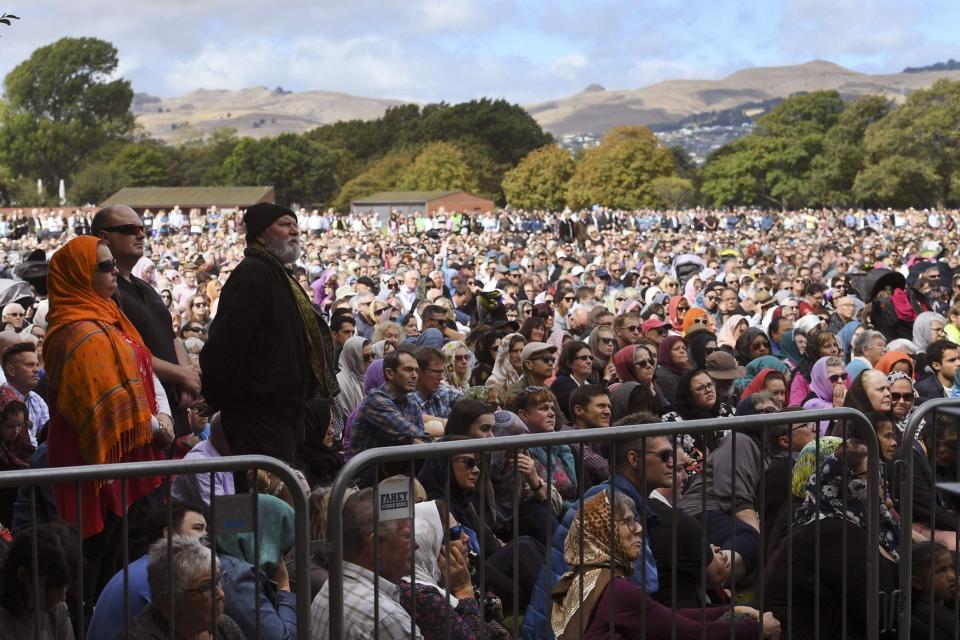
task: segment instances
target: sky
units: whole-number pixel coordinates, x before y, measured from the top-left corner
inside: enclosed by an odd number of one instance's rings
[[[11,27],[0,26],[0,75],[4,75],[39,47],[65,36],[93,36],[112,42],[119,51],[118,73],[131,81],[135,91],[171,98],[196,89],[237,89],[253,86],[281,87],[293,91],[328,90],[363,96],[427,102],[455,102],[486,96],[527,104],[567,96],[595,83],[610,89],[634,89],[668,79],[718,79],[741,68],[797,64],[821,58],[864,73],[885,73],[960,57],[954,31],[960,23],[960,3],[955,0],[737,0],[586,0],[277,0],[270,2],[243,0],[0,0],[0,10],[20,16]]]

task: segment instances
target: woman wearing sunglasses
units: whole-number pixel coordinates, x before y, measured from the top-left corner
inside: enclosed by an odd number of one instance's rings
[[[469,539],[467,546],[473,569],[477,568],[480,562],[485,562],[486,588],[496,594],[502,602],[506,613],[519,613],[526,608],[532,588],[544,559],[543,545],[531,537],[521,536],[505,544],[496,536],[492,528],[495,516],[492,503],[493,493],[488,487],[486,491],[487,504],[478,503],[483,461],[480,454],[465,453],[448,457],[430,458],[424,464],[418,477],[427,494],[428,500],[444,499],[449,505],[450,511],[462,526]],[[512,581],[514,551],[516,546],[519,563],[519,572]],[[515,592],[518,599],[519,611],[513,612],[512,607]],[[485,511],[485,519],[481,521],[480,510]],[[453,436],[448,439],[462,439],[466,436]]]
[[[56,467],[162,460],[166,446],[173,440],[173,425],[166,396],[152,369],[151,356],[137,330],[113,301],[119,271],[107,245],[92,236],[80,236],[70,241],[51,258],[48,280],[50,307],[47,337],[44,346],[46,368],[50,382],[51,416],[48,440],[49,466]],[[88,538],[102,532],[108,520],[123,515],[128,507],[157,488],[161,482],[160,476],[126,481],[126,503],[119,483],[91,482],[78,486],[82,497],[82,537]],[[75,525],[78,521],[76,485],[69,483],[54,486],[60,518]],[[92,552],[103,551],[107,541],[99,539]]]
[[[443,346],[441,350],[444,356],[444,372],[443,377],[445,384],[463,392],[471,387],[469,383],[475,361],[475,355],[471,352],[463,341],[458,340],[449,342]]]
[[[801,405],[804,409],[827,409],[845,406],[848,376],[842,360],[837,356],[822,357],[816,361],[810,373],[811,380],[809,393]],[[819,423],[820,434],[825,436],[830,426],[831,420],[824,420]]]
[[[607,386],[613,384],[619,380],[612,357],[616,349],[616,335],[612,327],[600,326],[592,330],[587,342],[593,357],[592,378],[600,381]]]

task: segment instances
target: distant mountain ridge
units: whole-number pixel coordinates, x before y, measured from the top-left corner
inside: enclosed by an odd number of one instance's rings
[[[960,64],[952,60],[895,74],[873,75],[853,71],[826,61],[817,60],[799,65],[742,69],[720,80],[666,80],[639,89],[609,90],[596,83],[573,95],[524,106],[544,129],[558,136],[586,133],[600,134],[615,126],[641,124],[658,131],[673,130],[694,123],[721,121],[728,123],[763,112],[768,106],[796,93],[832,88],[848,99],[877,93],[901,103],[910,92],[930,86],[939,78],[960,79]],[[265,137],[287,132],[299,133],[338,120],[378,118],[390,107],[405,103],[399,100],[368,98],[327,91],[290,92],[280,88],[254,87],[236,91],[200,89],[176,98],[163,98],[137,93],[131,109],[148,135],[172,143],[203,137],[219,127],[236,127],[240,136]]]
[[[919,67],[907,67],[902,71],[905,73],[917,73],[929,71],[943,71],[960,70],[960,61],[957,61],[952,58],[945,62],[940,62],[930,65]]]

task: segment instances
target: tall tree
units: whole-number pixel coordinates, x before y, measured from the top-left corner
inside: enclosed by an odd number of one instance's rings
[[[560,210],[565,206],[567,185],[575,170],[573,159],[570,153],[557,145],[548,145],[530,152],[516,167],[505,174],[503,182],[503,188],[508,204],[527,209],[539,209]]]
[[[417,156],[415,161],[405,172],[397,185],[402,189],[423,191],[446,190],[463,190],[473,192],[477,190],[477,180],[467,163],[462,152],[456,145],[446,142],[436,142],[426,146]]]
[[[675,175],[676,170],[672,153],[662,145],[648,128],[636,126],[612,128],[602,139],[600,145],[585,152],[577,163],[575,171],[568,184],[567,200],[571,207],[583,207],[595,204],[621,208],[632,208],[654,206],[657,202],[652,187],[653,179],[663,176]]]
[[[960,174],[960,81],[939,80],[932,87],[912,93],[905,104],[868,128],[864,138],[868,168],[872,174],[885,173],[887,169],[896,170],[896,174],[888,174],[891,179],[902,176],[905,167],[910,167],[912,174],[936,175],[935,184],[926,183],[926,189],[932,189],[924,199],[942,206],[948,201],[955,178]],[[859,180],[858,194],[868,201],[880,196],[880,192],[867,189],[868,184],[883,184],[876,180]],[[896,159],[913,161],[898,168]],[[915,187],[923,186],[924,180]]]
[[[40,177],[53,186],[61,179],[67,179],[88,156],[107,143],[127,137],[133,131],[134,119],[130,109],[133,93],[129,82],[122,79],[110,80],[117,67],[117,51],[110,43],[94,38],[63,38],[52,44],[40,48],[7,75],[4,82],[6,101],[0,117],[0,153],[4,162],[18,175],[33,178]]]

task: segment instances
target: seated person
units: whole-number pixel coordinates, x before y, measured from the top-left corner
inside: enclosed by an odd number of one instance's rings
[[[557,640],[570,640],[580,637],[579,629],[584,628],[583,639],[600,640],[609,637],[663,639],[671,638],[673,610],[655,601],[629,579],[643,548],[642,527],[633,508],[633,501],[623,493],[615,494],[616,506],[611,506],[609,492],[602,492],[583,502],[583,532],[580,531],[580,516],[575,517],[566,538],[564,554],[570,569],[561,578],[552,592],[552,627]],[[717,620],[729,611],[729,607],[703,608],[676,610],[677,638],[729,639],[733,627],[733,637],[753,640],[761,629],[764,638],[774,639],[779,636],[780,624],[769,612],[763,615],[750,607],[736,607],[737,621]],[[617,523],[611,540],[611,521]],[[705,616],[706,624],[700,624],[701,616]],[[611,597],[615,606],[611,614]]]
[[[126,570],[127,588],[127,607],[125,613],[123,608],[124,592],[124,571],[119,571],[109,580],[98,598],[86,634],[87,640],[113,640],[122,636],[124,629],[136,615],[152,601],[147,574],[149,553],[130,563]],[[173,535],[197,538],[201,538],[206,535],[206,522],[203,510],[199,507],[182,502],[174,502],[171,506],[171,515],[173,526]],[[155,515],[151,528],[144,533],[149,541],[166,540],[168,535],[166,509]]]
[[[207,472],[194,474],[186,473],[176,475],[172,488],[172,495],[177,500],[192,504],[202,504],[209,508],[211,491],[211,474]],[[223,430],[219,412],[211,418],[209,438],[198,442],[185,455],[185,460],[218,458],[230,455],[230,450]],[[213,491],[216,496],[232,495],[235,493],[234,476],[232,471],[222,471],[213,473],[214,483]]]
[[[224,593],[220,585],[222,573],[219,563],[215,561],[216,573],[212,574],[211,549],[204,546],[195,538],[187,536],[175,536],[170,540],[159,540],[150,547],[147,575],[153,599],[131,622],[129,632],[131,638],[150,640],[165,638],[171,636],[171,621],[175,627],[178,637],[193,638],[206,634],[225,640],[244,640],[244,634],[232,619],[223,612]],[[169,591],[169,574],[173,572],[174,592]],[[214,608],[217,612],[215,621],[211,619]]]
[[[217,534],[216,545],[223,574],[224,612],[234,620],[246,637],[267,640],[291,640],[297,637],[296,597],[291,591],[284,556],[295,545],[294,509],[276,496],[260,494],[258,498],[259,512],[259,549],[255,546],[254,532]],[[259,602],[256,586],[259,581]]]
[[[953,606],[957,588],[954,564],[954,554],[941,544],[934,542],[923,542],[912,546],[912,587],[911,638],[956,638],[958,629],[958,618]],[[933,629],[930,628],[932,610]]]
[[[9,548],[0,577],[0,640],[22,640],[37,637],[47,640],[74,640],[67,600],[67,594],[74,582],[73,570],[77,565],[76,551],[79,547],[79,540],[72,528],[59,524],[42,524],[31,530],[24,530],[15,537]],[[35,569],[40,584],[36,585],[32,576]],[[34,557],[38,559],[35,567],[33,562]],[[44,593],[41,599],[38,589]],[[34,547],[36,541],[36,557]]]

